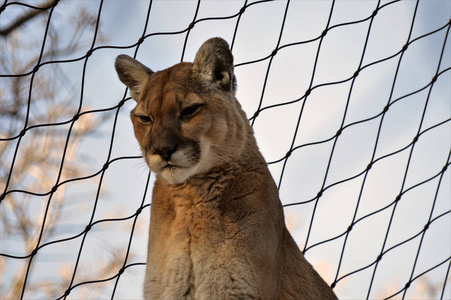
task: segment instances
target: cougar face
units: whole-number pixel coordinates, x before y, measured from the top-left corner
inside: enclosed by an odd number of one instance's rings
[[[134,127],[135,134],[147,163],[153,172],[159,174],[171,184],[181,183],[193,175],[207,170],[220,161],[219,154],[212,149],[212,144],[217,146],[223,142],[227,134],[227,114],[219,108],[220,104],[228,99],[213,96],[197,85],[192,83],[193,65],[189,63],[181,63],[170,68],[150,75],[139,94],[137,107],[131,111],[131,117]]]

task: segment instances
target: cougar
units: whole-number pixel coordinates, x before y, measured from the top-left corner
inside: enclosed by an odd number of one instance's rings
[[[247,117],[235,97],[236,83],[232,54],[226,41],[220,38],[213,38],[206,41],[197,52],[193,63],[180,63],[162,71],[155,72],[129,56],[121,55],[117,57],[115,65],[119,78],[129,89],[131,96],[138,103],[131,113],[135,134],[146,162],[156,177],[152,196],[147,265],[144,286],[144,299],[202,299],[209,300],[232,299],[337,299],[332,290],[306,260],[287,229],[277,187],[259,150]]]

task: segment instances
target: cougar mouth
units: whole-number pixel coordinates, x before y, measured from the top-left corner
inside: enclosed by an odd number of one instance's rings
[[[196,172],[197,166],[198,165],[196,165],[185,167],[177,165],[169,164],[167,164],[156,173],[158,173],[167,181],[171,184],[178,184],[182,183]]]
[[[162,158],[161,156],[149,150],[145,151],[145,158],[148,165],[154,173],[158,174],[167,181],[172,184],[180,184],[192,176],[200,172],[204,172],[209,169],[211,162],[209,156],[210,143],[204,140],[203,142],[193,143],[188,146],[181,147],[173,153],[171,155],[167,160]]]
[[[189,167],[177,165],[172,163],[170,160],[165,166],[163,166],[161,170],[167,170],[174,171],[176,170],[189,168]]]
[[[163,159],[157,155],[150,155],[147,160],[149,166],[156,174],[165,170],[174,171],[189,168],[193,166],[191,165],[186,165],[186,166],[181,163],[175,163],[173,160],[167,161]]]

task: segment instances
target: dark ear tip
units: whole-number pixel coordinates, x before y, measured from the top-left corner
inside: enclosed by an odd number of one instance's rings
[[[122,64],[128,61],[129,62],[133,60],[130,56],[123,54],[121,54],[117,56],[115,60],[115,66],[117,70],[119,66],[120,68]]]
[[[122,54],[118,56],[117,56],[115,60],[115,64],[114,65],[116,70],[119,70],[121,67],[122,62],[126,59],[126,55]]]
[[[223,39],[219,37],[215,37],[209,39],[202,44],[199,50],[208,51],[215,50],[223,53],[227,53],[230,52],[229,44]]]
[[[219,37],[214,37],[209,39],[204,43],[207,44],[214,44],[214,46],[221,48],[227,48],[225,49],[229,50],[229,46],[227,42],[223,39]]]
[[[130,58],[129,56],[124,54],[121,54],[117,56],[115,61],[118,62],[122,61],[123,60],[129,60]]]

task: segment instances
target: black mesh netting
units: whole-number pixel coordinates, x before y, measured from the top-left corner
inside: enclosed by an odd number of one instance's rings
[[[249,117],[262,151],[279,188],[289,228],[309,260],[342,299],[385,298],[450,299],[451,233],[450,148],[451,132],[451,55],[449,39],[451,4],[447,1],[59,1],[5,1],[0,7],[0,259],[0,299],[59,299],[140,298],[145,265],[152,179],[139,152],[128,115],[134,103],[116,76],[113,65],[116,56],[123,53],[134,56],[154,70],[166,68],[182,60],[191,61],[202,42],[213,36],[221,36],[229,42],[235,57],[235,69],[238,81],[238,97]]]

